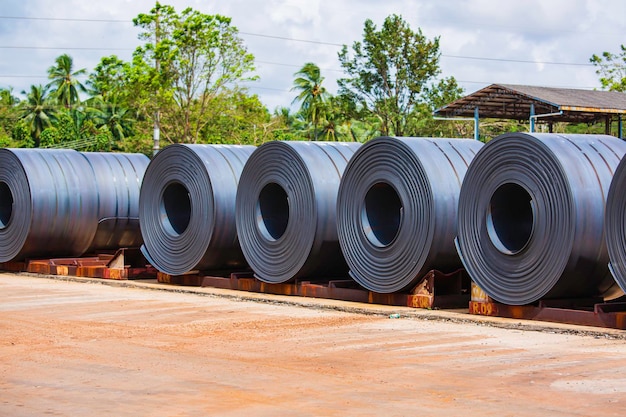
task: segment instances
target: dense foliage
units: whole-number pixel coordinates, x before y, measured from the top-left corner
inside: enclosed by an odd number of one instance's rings
[[[433,119],[432,112],[464,94],[454,78],[441,77],[439,38],[429,39],[397,15],[388,16],[379,29],[369,18],[364,24],[363,39],[341,49],[337,58],[344,71],[337,96],[329,93],[320,69],[314,62],[306,62],[293,76],[293,101],[271,113],[258,98],[244,87],[248,81],[256,80],[254,59],[227,16],[206,15],[190,8],[178,13],[173,7],[158,3],[148,13],[138,15],[133,21],[144,43],[136,49],[130,63],[113,56],[103,56],[91,73],[74,67],[72,56],[61,54],[48,69],[49,82],[45,85],[33,85],[19,96],[11,89],[0,89],[0,147],[67,147],[83,150],[120,151],[152,153],[154,132],[159,132],[160,147],[172,143],[221,143],[258,144],[271,140],[326,140],[365,141],[380,135],[450,137],[472,137],[474,123],[461,121],[442,121]],[[604,89],[626,92],[626,46],[618,56],[607,52],[592,58]],[[525,130],[526,126],[516,122],[488,120],[481,122],[481,138],[486,140],[506,131]],[[555,130],[586,133],[604,131],[602,126],[556,124]],[[88,76],[84,85],[79,79]]]
[[[621,50],[620,54],[615,54],[605,51],[599,56],[594,54],[590,60],[598,68],[596,72],[600,77],[600,81],[604,89],[613,91],[626,92],[626,45],[621,45]]]

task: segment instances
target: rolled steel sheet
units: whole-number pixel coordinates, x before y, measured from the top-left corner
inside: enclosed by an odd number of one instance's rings
[[[425,273],[432,269],[450,271],[460,267],[461,263],[455,249],[457,203],[462,181],[469,164],[483,144],[475,140],[380,137],[370,141],[358,150],[346,168],[339,190],[338,205],[338,230],[341,247],[350,269],[350,276],[362,286],[374,292],[387,293],[411,289]]]
[[[57,256],[80,256],[88,249],[95,235],[98,223],[98,202],[97,185],[90,165],[86,158],[75,150],[27,149],[0,149],[0,262],[4,262],[32,257]]]
[[[142,243],[142,239],[139,224],[139,198],[141,183],[150,159],[142,154],[118,153],[106,153],[84,152],[83,154],[92,167],[97,185],[98,199],[98,227],[88,252],[113,249],[124,247],[139,247]]]
[[[512,133],[500,136],[487,144],[474,159],[465,177],[459,200],[458,225],[458,251],[470,276],[489,296],[502,303],[513,305],[521,305],[535,302],[543,298],[572,298],[608,295],[616,286],[608,271],[608,252],[604,237],[604,207],[612,176],[626,150],[626,143],[612,136],[596,135],[534,134]]]
[[[153,266],[162,272],[173,275],[179,275],[192,270],[211,270],[242,267],[246,264],[237,239],[235,216],[235,206],[237,185],[245,163],[254,150],[254,146],[224,145],[189,145],[175,144],[161,150],[148,165],[141,188],[139,203],[140,227],[144,243],[142,250]]]
[[[605,231],[608,251],[610,261],[609,268],[614,278],[621,289],[626,293],[626,158],[622,158],[618,166],[612,179],[608,193],[605,215]]]
[[[330,276],[339,277],[345,274],[347,267],[339,246],[336,224],[337,219],[336,208],[337,194],[341,176],[349,160],[361,144],[355,143],[327,142],[277,142],[262,144],[252,155],[243,170],[237,193],[236,224],[244,256],[258,279],[270,283],[282,283],[301,278],[326,278]]]

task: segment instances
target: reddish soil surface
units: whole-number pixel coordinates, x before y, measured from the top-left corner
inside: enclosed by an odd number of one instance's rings
[[[206,290],[200,294],[94,284],[15,275],[0,275],[0,416],[460,416],[623,416],[626,412],[626,342],[622,331],[579,332],[576,328],[536,326],[532,331],[518,321],[484,321],[449,312],[413,314],[406,309],[363,307],[362,313],[339,311],[354,309],[354,303],[299,302],[295,297],[258,297],[256,301],[239,298],[236,292]],[[388,318],[390,310],[401,313],[401,319]],[[145,287],[164,288],[156,284]]]

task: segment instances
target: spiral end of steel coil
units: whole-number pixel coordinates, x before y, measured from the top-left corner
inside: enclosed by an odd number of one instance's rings
[[[244,256],[258,279],[270,283],[281,283],[303,277],[323,278],[329,276],[340,276],[346,269],[337,238],[336,225],[336,206],[337,192],[342,173],[348,161],[360,144],[327,142],[270,142],[260,146],[248,160],[242,174],[237,195],[237,228]]]
[[[612,179],[608,194],[605,215],[605,228],[607,245],[610,262],[610,269],[613,276],[622,291],[626,292],[626,158],[623,158],[618,166]]]
[[[604,203],[613,172],[626,150],[626,144],[614,137],[602,135],[575,135],[510,133],[500,136],[483,147],[470,166],[461,189],[458,213],[458,245],[459,253],[470,276],[489,296],[502,303],[513,305],[529,304],[544,298],[594,297],[607,291],[613,286],[606,267],[608,257],[603,234]]]
[[[338,230],[341,247],[350,269],[350,274],[360,285],[374,292],[387,293],[412,289],[429,269],[455,270],[461,264],[454,247],[457,203],[463,177],[471,161],[483,144],[477,141],[457,139],[403,138],[381,137],[371,140],[359,149],[349,163],[340,185],[338,200]]]
[[[18,258],[30,231],[32,212],[31,195],[27,176],[18,157],[8,149],[0,149],[0,262],[6,262]]]
[[[140,192],[139,209],[140,226],[146,252],[158,270],[171,275],[179,275],[194,269],[205,270],[241,267],[245,265],[236,234],[235,215],[236,190],[241,172],[246,161],[255,148],[251,146],[225,145],[171,145],[160,151],[147,167]]]
[[[96,184],[90,165],[80,153],[74,150],[12,149],[0,149],[0,262],[23,259],[30,256],[80,256],[87,250],[93,239],[97,226],[98,197]]]

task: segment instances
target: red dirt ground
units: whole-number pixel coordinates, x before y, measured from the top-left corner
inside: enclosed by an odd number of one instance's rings
[[[131,288],[4,274],[0,276],[0,416],[420,416],[623,416],[626,411],[626,344],[624,332],[613,331],[582,333],[565,326],[530,331],[518,321],[498,320],[491,324],[452,313],[411,314],[408,309],[362,306],[364,314],[341,311],[355,308],[353,303],[306,302],[307,308],[298,305],[297,297],[258,297],[266,302],[240,299],[234,291],[208,291],[198,294]],[[389,319],[389,311],[401,312],[403,319]]]

